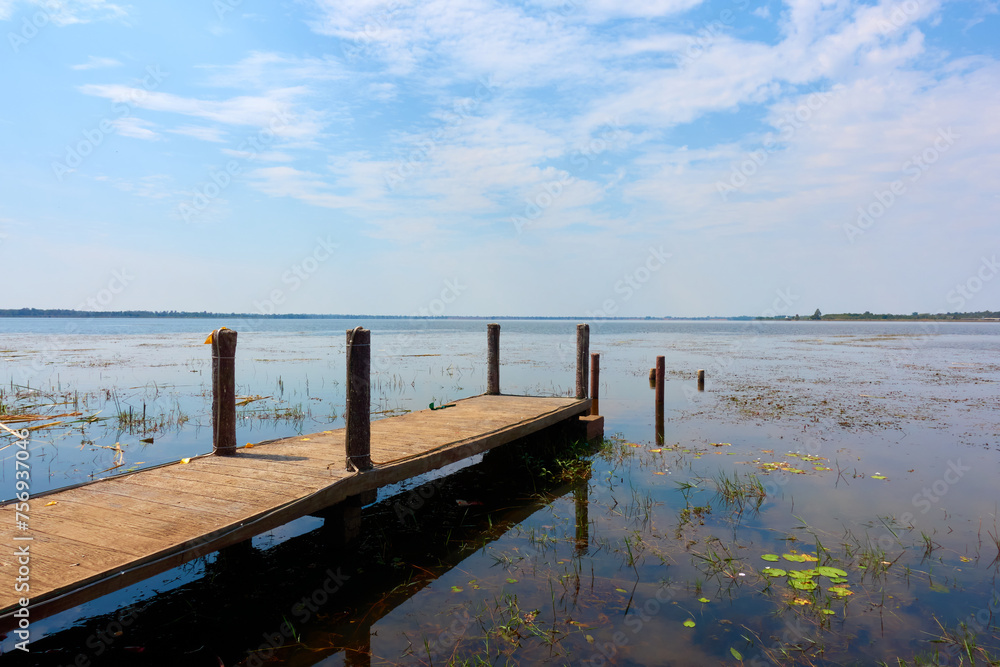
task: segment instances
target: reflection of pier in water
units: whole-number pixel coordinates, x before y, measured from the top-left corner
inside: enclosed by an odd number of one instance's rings
[[[144,647],[142,664],[156,664],[158,649],[169,653],[164,658],[191,651],[191,665],[212,664],[217,654],[228,666],[243,657],[245,665],[264,664],[251,658],[255,649],[262,659],[273,651],[266,640],[273,637],[278,647],[300,643],[310,649],[281,655],[287,665],[310,665],[342,652],[347,665],[370,665],[373,632],[383,620],[438,579],[556,499],[572,493],[576,526],[568,538],[576,558],[586,555],[589,545],[589,463],[571,483],[545,483],[526,474],[520,453],[555,444],[565,436],[565,427],[557,426],[487,453],[481,462],[363,508],[364,533],[346,549],[341,528],[335,521],[264,550],[247,548],[225,550],[205,566],[204,575],[179,588],[138,604],[137,622],[124,629],[121,640],[110,644],[105,659],[116,665],[116,652],[122,651],[121,664],[134,664],[125,647]],[[32,643],[32,664],[70,665],[89,637],[118,623],[120,612],[90,618],[87,622]],[[306,623],[293,609],[304,598],[319,604]],[[292,621],[298,640],[281,633],[285,620]],[[482,498],[483,506],[457,504],[457,499]],[[332,576],[335,592],[318,594]],[[376,564],[373,554],[385,554],[385,565]],[[579,591],[579,580],[568,588],[571,595]],[[414,651],[422,650],[414,636]],[[410,502],[419,496],[425,504]]]

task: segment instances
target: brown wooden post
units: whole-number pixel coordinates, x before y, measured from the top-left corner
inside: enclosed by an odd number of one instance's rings
[[[356,330],[347,330],[347,375],[346,392],[347,396],[346,417],[346,462],[347,470],[365,471],[373,467],[370,456],[370,331],[357,326]]]
[[[697,372],[698,387],[698,391],[704,391],[705,387],[705,370],[699,369]]]
[[[495,323],[487,324],[487,341],[488,345],[487,354],[487,395],[500,395],[499,367],[499,351],[500,325]]]
[[[663,444],[664,440],[664,396],[665,374],[665,356],[656,356],[655,412],[656,444]]]
[[[236,455],[235,380],[235,354],[237,343],[237,331],[223,328],[212,333],[212,382],[213,386],[212,409],[213,439],[213,454],[222,455]]]
[[[590,358],[590,393],[592,401],[591,410],[592,415],[599,415],[599,385],[600,363],[600,353],[591,353]]]
[[[576,384],[576,399],[583,399],[587,398],[588,389],[587,388],[589,359],[589,324],[577,324],[577,361]]]
[[[655,377],[655,401],[658,406],[662,405],[664,401],[665,360],[664,356],[656,356]]]

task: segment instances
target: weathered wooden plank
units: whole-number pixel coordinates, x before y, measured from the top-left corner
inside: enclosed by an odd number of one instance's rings
[[[159,467],[50,494],[46,497],[56,504],[38,509],[33,519],[32,563],[41,568],[32,588],[32,619],[72,607],[322,509],[347,498],[442,467],[589,411],[589,401],[564,398],[482,396],[456,401],[453,409],[420,411],[378,421],[371,424],[372,455],[384,464],[363,473],[348,473],[344,469],[344,434],[342,430],[294,437],[239,450],[234,456],[195,458],[189,463]],[[17,601],[13,592],[0,589],[0,630],[8,626]],[[0,575],[17,570],[9,554],[0,554]],[[0,506],[1,521],[13,509]]]

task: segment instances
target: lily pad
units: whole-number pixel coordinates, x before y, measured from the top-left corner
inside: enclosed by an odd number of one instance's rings
[[[839,578],[846,577],[847,572],[838,568],[825,566],[820,566],[815,568],[815,571],[820,575],[832,578]]]
[[[833,469],[832,468],[825,466],[814,466],[813,470],[820,471],[830,471]]]
[[[847,585],[839,585],[837,586],[833,586],[826,590],[830,593],[842,597],[853,595],[854,593],[845,586]]]
[[[695,627],[696,623],[693,620],[689,619],[683,622],[684,627]]]
[[[804,554],[782,554],[782,558],[788,561],[793,562],[805,562],[806,558],[805,558]]]
[[[810,591],[817,589],[817,584],[810,579],[804,579],[790,578],[789,583],[792,587],[798,590]]]
[[[825,615],[834,615],[836,612],[834,610],[828,609],[823,609],[819,612]]]
[[[809,569],[805,570],[789,570],[788,573],[789,576],[797,579],[811,579],[819,574],[816,569]]]
[[[779,556],[775,554],[763,554],[761,557],[763,560],[771,562],[775,562],[779,560]]]
[[[811,604],[811,601],[807,599],[801,598],[794,598],[792,601],[793,604],[802,606],[806,605]]]
[[[766,576],[785,576],[788,574],[786,570],[779,568],[766,567],[761,570],[762,574]]]
[[[837,584],[847,583],[848,579],[845,577],[833,577],[831,578],[830,579],[830,583]]]
[[[702,597],[698,599],[699,602],[704,603],[709,603],[710,601],[708,598]]]
[[[871,479],[883,480],[887,480],[888,478],[887,476],[881,475],[870,475]]]

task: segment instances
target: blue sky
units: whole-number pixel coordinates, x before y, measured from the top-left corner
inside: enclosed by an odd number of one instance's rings
[[[0,251],[10,276],[0,307],[455,315],[686,316],[863,311],[896,312],[1000,309],[1000,97],[1000,19],[996,0],[789,0],[654,0],[632,4],[600,0],[373,2],[215,0],[120,4],[99,0],[0,0]]]

